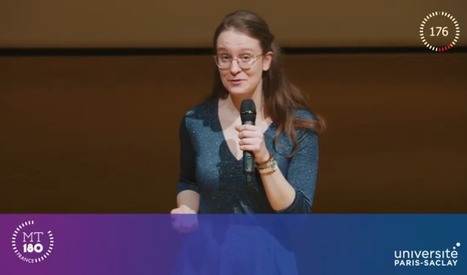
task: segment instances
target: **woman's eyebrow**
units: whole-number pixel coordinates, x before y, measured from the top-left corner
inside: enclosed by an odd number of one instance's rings
[[[247,51],[253,52],[255,51],[251,48],[240,48],[239,50],[240,52]],[[224,47],[218,47],[217,49],[218,51],[221,50],[229,51],[229,49]]]

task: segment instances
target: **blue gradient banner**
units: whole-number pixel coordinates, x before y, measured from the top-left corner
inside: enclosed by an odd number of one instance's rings
[[[0,274],[5,275],[110,275],[185,274],[337,274],[467,274],[467,215],[319,215],[167,215],[147,214],[55,215],[1,214],[0,219]]]

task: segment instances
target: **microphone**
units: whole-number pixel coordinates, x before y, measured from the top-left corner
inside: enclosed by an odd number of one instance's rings
[[[242,101],[240,111],[242,125],[247,124],[251,125],[255,125],[256,115],[256,109],[254,101],[251,99],[246,99]],[[255,171],[254,157],[252,151],[243,151],[243,168],[247,183],[252,183],[252,177]]]

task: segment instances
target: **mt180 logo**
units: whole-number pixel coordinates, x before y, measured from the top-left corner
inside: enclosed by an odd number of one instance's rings
[[[44,229],[35,224],[34,220],[30,220],[19,225],[15,230],[12,237],[12,245],[13,251],[18,257],[21,260],[28,263],[38,263],[44,261],[48,257],[49,257],[54,247],[54,237],[52,231]]]

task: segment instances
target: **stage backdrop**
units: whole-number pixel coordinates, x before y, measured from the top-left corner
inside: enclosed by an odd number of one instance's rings
[[[209,94],[214,68],[211,56],[128,56],[82,57],[0,57],[0,212],[168,212],[174,205],[178,171],[178,127],[184,112],[200,102]],[[286,70],[291,80],[309,96],[313,110],[328,121],[328,131],[321,137],[319,177],[313,211],[317,213],[446,212],[467,212],[467,176],[465,168],[467,161],[467,133],[466,54],[439,54],[429,52],[423,54],[298,55],[286,56]]]
[[[419,28],[422,21],[428,14],[437,11],[448,12],[458,20],[462,33],[467,19],[467,2],[460,0],[441,1],[411,0],[363,0],[345,1],[299,0],[277,1],[261,0],[257,1],[239,0],[230,2],[210,0],[187,1],[179,0],[165,1],[143,0],[126,1],[118,0],[70,0],[66,1],[54,0],[1,0],[0,5],[0,48],[9,47],[17,48],[32,47],[138,47],[210,47],[212,34],[219,21],[228,13],[238,9],[251,9],[266,17],[280,44],[290,47],[415,47],[422,46],[419,36]],[[467,35],[461,35],[458,45],[467,46]]]

